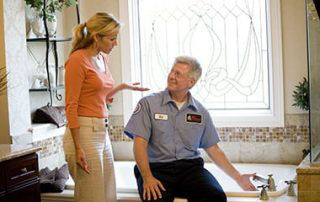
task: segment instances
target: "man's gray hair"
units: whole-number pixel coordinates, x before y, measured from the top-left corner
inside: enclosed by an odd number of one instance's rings
[[[175,58],[174,65],[178,64],[178,63],[182,64],[186,64],[189,65],[190,69],[189,76],[195,80],[195,84],[198,81],[201,76],[202,72],[202,69],[199,62],[198,62],[196,58],[188,56],[179,56]]]

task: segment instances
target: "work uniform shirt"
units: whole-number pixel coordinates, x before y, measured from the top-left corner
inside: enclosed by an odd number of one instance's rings
[[[125,134],[132,138],[138,136],[145,139],[148,143],[148,152],[149,162],[168,162],[183,159],[194,159],[200,157],[200,153],[198,148],[207,148],[219,142],[218,134],[214,126],[211,118],[207,110],[189,93],[189,99],[179,111],[174,101],[170,96],[168,90],[167,90],[144,97],[140,100],[125,128]]]

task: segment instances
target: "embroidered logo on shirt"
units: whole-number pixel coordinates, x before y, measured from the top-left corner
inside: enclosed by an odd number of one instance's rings
[[[166,114],[160,114],[156,113],[154,116],[155,120],[168,120],[168,115]]]
[[[138,103],[134,111],[133,110],[133,115],[134,115],[138,114],[141,110],[142,107],[140,103]]]
[[[189,123],[194,123],[201,124],[202,122],[202,115],[198,114],[193,114],[190,113],[186,114],[186,122]]]

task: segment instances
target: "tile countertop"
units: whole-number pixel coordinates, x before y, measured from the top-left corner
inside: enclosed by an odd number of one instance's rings
[[[0,144],[0,162],[12,159],[18,157],[33,153],[38,151],[41,150],[41,147],[37,147],[30,145],[20,145],[4,144]]]

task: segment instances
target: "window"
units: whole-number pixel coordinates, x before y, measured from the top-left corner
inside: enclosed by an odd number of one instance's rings
[[[227,126],[283,126],[283,106],[281,48],[280,1],[262,0],[138,0],[130,1],[122,0],[120,4],[120,19],[128,25],[125,34],[121,38],[122,50],[122,58],[131,58],[131,63],[125,65],[123,71],[130,74],[123,75],[126,80],[138,80],[145,86],[149,87],[155,92],[163,89],[166,85],[166,77],[171,68],[174,58],[179,55],[190,55],[197,58],[202,66],[203,73],[201,78],[192,90],[194,96],[207,107],[213,117],[215,124],[220,127]],[[136,96],[126,100],[133,100],[134,105],[141,96]],[[123,47],[130,47],[132,51],[128,51]]]

